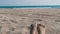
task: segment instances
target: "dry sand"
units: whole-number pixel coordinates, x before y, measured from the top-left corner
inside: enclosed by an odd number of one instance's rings
[[[34,22],[40,23],[45,25],[46,29],[46,34],[60,34],[60,9],[45,9],[41,8],[43,9],[0,9],[0,34],[30,34],[30,27],[31,29],[30,25],[36,23]]]

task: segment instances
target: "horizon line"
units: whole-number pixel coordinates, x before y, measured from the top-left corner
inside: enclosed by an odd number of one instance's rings
[[[42,5],[40,6],[0,6],[0,8],[60,8],[60,5]]]

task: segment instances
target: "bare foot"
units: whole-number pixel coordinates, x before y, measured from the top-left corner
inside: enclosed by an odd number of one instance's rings
[[[38,30],[39,30],[38,34],[45,34],[45,26],[41,24],[38,24]]]
[[[36,34],[37,28],[37,24],[31,24],[33,25],[32,32],[31,34]]]

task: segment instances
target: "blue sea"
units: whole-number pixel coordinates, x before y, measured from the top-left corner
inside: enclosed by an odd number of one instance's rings
[[[60,5],[56,6],[58,5],[53,5],[55,6],[0,6],[0,8],[60,8]]]

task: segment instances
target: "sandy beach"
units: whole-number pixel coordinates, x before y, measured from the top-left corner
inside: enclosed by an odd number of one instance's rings
[[[0,34],[30,34],[30,25],[35,23],[36,22],[38,24],[44,24],[46,29],[46,34],[60,34],[60,9],[49,8],[48,10],[48,8],[44,8],[43,10],[43,8],[31,9],[23,9],[17,8],[13,9],[15,8],[12,9],[8,8],[10,9],[4,8],[6,9],[3,8],[1,9],[0,10]]]

